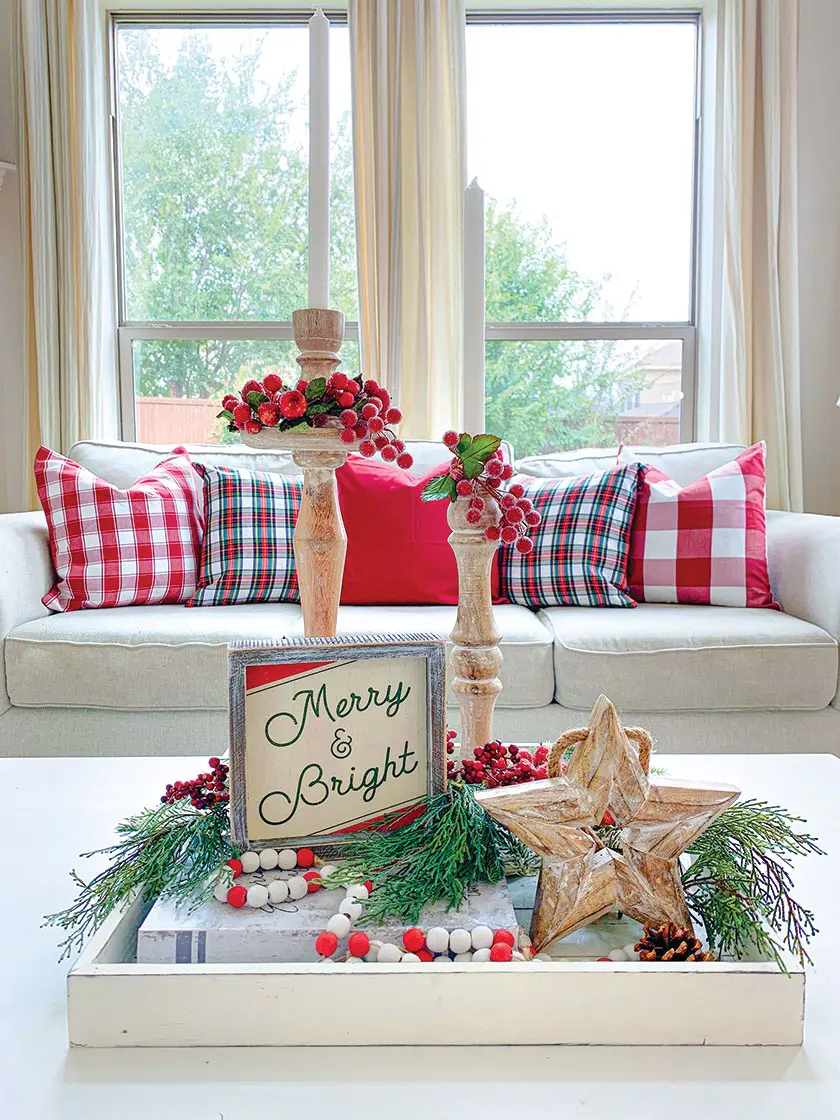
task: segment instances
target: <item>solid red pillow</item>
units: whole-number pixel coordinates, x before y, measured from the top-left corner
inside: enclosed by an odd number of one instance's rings
[[[448,541],[450,531],[447,520],[448,500],[422,502],[421,493],[429,479],[444,472],[440,465],[421,477],[414,477],[394,466],[351,453],[344,466],[337,470],[338,496],[348,541],[341,597],[341,603],[351,605],[397,605],[456,604],[458,600],[458,579],[455,558]],[[494,597],[498,594],[498,564],[494,562],[492,570],[492,589]]]

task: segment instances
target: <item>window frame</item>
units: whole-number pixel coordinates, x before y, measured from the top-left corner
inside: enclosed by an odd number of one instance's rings
[[[695,92],[691,213],[689,315],[685,321],[540,321],[488,322],[485,313],[484,342],[495,341],[589,341],[607,340],[630,341],[660,341],[679,340],[682,344],[682,390],[679,432],[680,443],[695,440],[698,426],[697,397],[699,376],[698,353],[698,324],[700,316],[701,270],[701,187],[704,163],[704,64],[708,43],[706,19],[710,4],[698,0],[689,7],[660,9],[653,7],[638,10],[603,6],[579,9],[497,7],[467,10],[466,25],[504,25],[628,23],[687,23],[695,26]],[[469,404],[472,425],[484,429],[485,385],[477,382],[476,371],[467,368],[463,397]]]
[[[108,11],[108,68],[110,91],[110,132],[114,227],[113,253],[117,299],[117,369],[120,417],[120,439],[134,443],[137,435],[136,408],[136,383],[134,369],[134,342],[156,340],[289,341],[294,339],[291,320],[236,320],[214,321],[182,320],[129,320],[126,316],[126,307],[123,207],[119,118],[119,75],[117,37],[120,26],[148,27],[175,26],[251,26],[280,25],[306,27],[313,12],[298,10],[251,10],[242,12],[211,10],[159,10],[152,8],[142,11]],[[324,14],[332,26],[347,26],[347,10],[324,9]],[[345,340],[358,342],[359,326],[357,319],[345,322]],[[310,90],[314,76],[310,72]]]

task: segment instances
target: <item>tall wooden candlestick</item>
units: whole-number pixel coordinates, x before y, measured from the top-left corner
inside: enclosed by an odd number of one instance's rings
[[[489,525],[498,524],[499,514],[495,503],[488,503],[478,524],[470,524],[467,520],[469,498],[463,496],[448,506],[448,522],[452,532],[448,539],[456,558],[459,582],[458,606],[455,626],[450,636],[454,646],[450,658],[454,673],[452,684],[461,712],[461,748],[467,752],[492,740],[492,718],[495,701],[503,686],[499,677],[503,656],[498,646],[501,635],[496,625],[492,606],[491,572],[498,543],[485,540],[484,531]]]
[[[347,445],[341,441],[339,426],[284,432],[268,428],[256,434],[241,433],[243,441],[250,446],[266,450],[291,450],[295,464],[303,469],[302,497],[294,534],[294,548],[305,634],[309,637],[335,637],[347,542],[338,502],[335,472],[347,459]],[[293,328],[296,343],[301,352],[297,360],[304,378],[330,377],[340,362],[338,353],[344,336],[344,315],[336,310],[306,309],[293,312]]]

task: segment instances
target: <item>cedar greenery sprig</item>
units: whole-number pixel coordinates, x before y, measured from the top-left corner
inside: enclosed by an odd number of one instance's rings
[[[70,907],[45,917],[44,924],[68,932],[61,944],[61,961],[82,945],[116,907],[131,898],[141,888],[147,901],[162,897],[197,905],[209,895],[208,880],[235,852],[230,842],[228,813],[224,804],[208,809],[197,809],[181,801],[144,811],[120,823],[116,830],[121,839],[113,845],[83,854],[83,858],[101,855],[110,856],[110,864],[87,883],[73,870],[71,876],[80,893]]]
[[[470,787],[459,782],[452,782],[446,792],[428,799],[424,813],[401,827],[393,828],[401,815],[392,815],[376,829],[361,833],[344,849],[340,868],[326,883],[373,881],[374,889],[365,907],[365,923],[381,924],[389,915],[416,924],[425,905],[445,900],[449,909],[463,905],[471,888],[478,882],[499,882],[510,864],[515,861],[520,869],[517,873],[532,873],[535,868],[535,855],[479,806]]]
[[[790,871],[793,857],[824,853],[813,836],[794,827],[805,821],[774,805],[752,799],[736,803],[722,814],[688,850],[695,860],[681,875],[690,911],[703,922],[711,948],[732,954],[738,959],[753,947],[763,956],[774,960],[786,971],[783,955],[785,948],[801,963],[811,962],[806,946],[817,930],[813,913],[794,899],[791,893],[793,882]]]

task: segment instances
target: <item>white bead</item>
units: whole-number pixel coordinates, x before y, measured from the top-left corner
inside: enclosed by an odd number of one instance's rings
[[[332,916],[328,921],[325,928],[330,932],[334,933],[340,940],[347,936],[350,930],[351,924],[350,918],[345,914],[339,913]]]
[[[627,961],[628,957],[623,949],[614,949],[607,954],[607,955],[611,961],[616,962]]]
[[[445,954],[441,954],[443,955],[436,956],[431,963],[434,964],[447,964],[447,965],[452,963],[451,958]]]
[[[438,954],[445,953],[449,947],[450,940],[448,931],[440,927],[433,927],[426,933],[426,944],[429,951]]]
[[[627,956],[629,961],[636,959],[638,952],[636,948],[636,942],[630,943],[623,946],[623,950]]]
[[[467,930],[460,928],[456,928],[449,933],[449,947],[453,954],[458,955],[468,952],[472,946],[471,935]]]
[[[354,901],[353,899],[347,898],[341,904],[339,908],[339,913],[347,915],[351,921],[355,921],[361,916],[363,908],[360,903]]]
[[[227,901],[227,895],[230,888],[225,879],[220,879],[216,884],[213,891],[214,897],[217,901],[224,903]]]
[[[533,958],[537,961],[546,962],[553,962],[553,958],[549,954],[545,953],[539,953]]]
[[[268,848],[262,850],[259,854],[259,859],[260,867],[264,870],[272,870],[276,868],[278,864],[278,853],[276,849]]]
[[[369,890],[363,885],[351,885],[346,888],[346,893],[348,898],[363,900],[367,900],[369,897]]]
[[[278,867],[284,870],[293,870],[297,865],[297,855],[295,851],[291,849],[283,849],[278,852]]]
[[[274,879],[268,886],[268,893],[269,901],[274,904],[278,904],[286,901],[289,896],[289,887],[287,881],[283,879]]]
[[[526,957],[521,952],[517,951],[513,951],[512,956],[512,960],[522,962],[526,962]]]
[[[336,873],[337,867],[331,864],[327,864],[317,869],[322,880]]]
[[[352,956],[348,956],[345,963],[349,965],[355,965],[364,964],[366,959],[361,957]]]
[[[258,852],[246,851],[240,857],[244,873],[253,873],[260,867],[260,858]]]
[[[406,952],[402,954],[401,963],[420,963],[420,958],[414,953],[410,952]]]
[[[398,963],[402,958],[402,953],[396,945],[391,943],[384,943],[378,951],[377,960],[378,963]]]
[[[251,907],[258,908],[265,906],[269,899],[268,889],[264,886],[260,884],[254,884],[247,890],[247,905]]]
[[[454,963],[470,963],[473,959],[473,954],[470,952],[464,952],[460,953],[457,953],[454,958]]]
[[[289,897],[296,902],[305,897],[308,892],[308,882],[301,876],[295,876],[288,880]]]
[[[484,947],[476,949],[472,956],[472,961],[478,963],[490,961],[490,948]]]
[[[477,950],[484,949],[488,950],[492,947],[494,934],[490,927],[483,925],[479,925],[474,928],[471,933],[471,939],[472,947]]]
[[[365,960],[369,962],[376,962],[378,956],[378,952],[382,945],[383,944],[381,940],[372,939],[370,942],[370,948],[368,952],[365,956]]]

